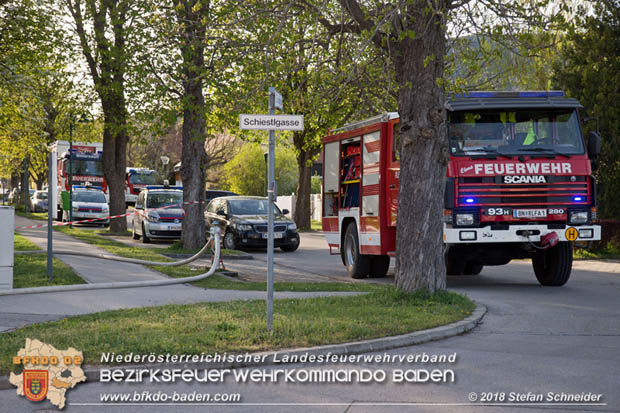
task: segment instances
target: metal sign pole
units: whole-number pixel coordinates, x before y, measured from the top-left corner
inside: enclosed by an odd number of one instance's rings
[[[274,241],[274,206],[273,208],[275,183],[274,184],[275,154],[275,133],[273,129],[269,131],[268,154],[268,243],[267,247],[268,259],[267,290],[267,331],[273,331],[273,305],[274,283],[273,277]],[[275,113],[275,88],[269,88],[269,114],[272,115]]]
[[[52,270],[52,238],[53,240],[52,226],[53,222],[52,221],[55,208],[53,209],[50,201],[54,199],[51,196],[53,190],[53,154],[50,150],[49,156],[48,177],[48,228],[47,251],[47,272],[50,283],[53,277]]]

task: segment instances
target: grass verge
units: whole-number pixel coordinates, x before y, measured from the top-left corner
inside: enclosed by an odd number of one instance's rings
[[[156,250],[130,246],[96,234],[95,232],[78,228],[59,227],[57,230],[88,243],[99,247],[113,254],[125,257],[153,261],[172,261],[159,254],[162,250]],[[279,291],[378,291],[387,288],[381,285],[361,283],[339,283],[335,282],[305,283],[284,282],[274,284],[274,290]],[[266,284],[261,282],[249,282],[232,280],[226,277],[215,274],[208,278],[191,284],[203,288],[245,290],[266,290]],[[146,266],[174,278],[179,278],[198,275],[207,271],[206,267],[198,268],[186,265],[176,267]]]
[[[612,246],[608,246],[607,248],[600,250],[591,250],[587,249],[579,248],[574,249],[573,256],[574,259],[580,259],[584,260],[591,259],[611,259],[620,260],[620,251]]]
[[[247,352],[340,343],[402,334],[456,322],[471,314],[475,307],[474,303],[462,295],[445,291],[429,294],[423,291],[411,294],[402,293],[393,287],[379,292],[355,296],[276,300],[274,306],[274,332],[270,335],[265,328],[265,302],[261,300],[179,305],[110,311],[73,317],[57,321],[30,326],[2,335],[0,342],[0,374],[8,375],[12,358],[24,344],[26,338],[35,338],[61,349],[72,347],[84,352],[86,364],[98,364],[102,352],[149,354],[195,354],[219,352]]]
[[[322,231],[322,222],[318,220],[311,220],[310,230],[302,230],[299,232],[318,232]]]
[[[13,278],[13,288],[20,288],[80,284],[86,282],[74,272],[73,269],[58,259],[54,258],[52,262],[53,278],[50,283],[47,273],[47,257],[45,252],[41,250],[41,254],[15,255],[14,259]],[[16,251],[35,250],[40,250],[37,246],[21,235],[15,234],[14,241]]]
[[[36,220],[48,220],[48,217],[47,212],[29,212],[27,213],[22,210],[17,210],[16,208],[15,213],[15,214],[21,216],[25,218]]]
[[[184,254],[196,254],[201,248],[193,249],[189,249],[183,248],[183,245],[181,241],[177,241],[165,249],[161,249],[161,252],[167,253]],[[238,256],[247,255],[243,252],[237,250],[221,249],[221,254],[224,255],[234,256]]]

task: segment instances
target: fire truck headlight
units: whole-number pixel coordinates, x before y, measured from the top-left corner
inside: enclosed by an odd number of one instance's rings
[[[456,224],[460,226],[464,226],[473,225],[474,223],[474,215],[470,213],[457,213],[456,216]]]
[[[579,233],[579,238],[583,238],[585,239],[589,238],[593,238],[593,230],[591,229],[580,229],[578,233]]]
[[[588,219],[588,212],[586,211],[571,211],[569,217],[569,222],[572,224],[580,224],[587,223]]]

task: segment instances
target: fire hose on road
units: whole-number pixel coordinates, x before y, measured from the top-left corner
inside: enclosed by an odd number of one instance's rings
[[[59,286],[26,288],[22,288],[5,291],[0,291],[0,296],[7,296],[27,294],[34,294],[54,292],[81,291],[86,290],[113,289],[127,288],[148,287],[189,283],[204,279],[214,274],[218,267],[220,256],[220,226],[213,226],[210,232],[211,236],[207,241],[202,249],[192,257],[178,261],[166,262],[150,261],[120,257],[106,254],[101,254],[83,253],[68,251],[54,251],[54,255],[70,255],[104,259],[144,265],[171,266],[180,266],[194,261],[203,255],[206,251],[210,243],[214,242],[214,250],[213,263],[208,272],[195,276],[173,279],[126,282],[115,282],[71,285]],[[28,253],[40,253],[40,251],[28,251]]]

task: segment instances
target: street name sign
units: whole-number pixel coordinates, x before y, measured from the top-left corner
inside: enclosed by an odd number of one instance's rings
[[[239,118],[239,127],[243,130],[281,130],[304,131],[304,126],[303,115],[269,115],[247,114],[241,114]]]

